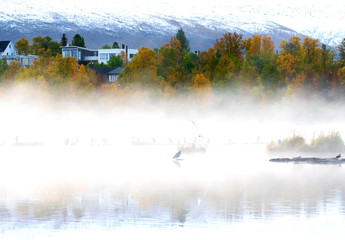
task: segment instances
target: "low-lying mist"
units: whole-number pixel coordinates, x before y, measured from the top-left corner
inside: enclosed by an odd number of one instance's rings
[[[301,97],[281,97],[263,101],[259,101],[246,96],[235,95],[225,91],[214,91],[205,98],[200,98],[191,94],[167,98],[154,97],[136,93],[129,93],[119,96],[110,96],[99,94],[86,95],[81,97],[39,95],[27,86],[21,85],[1,92],[0,101],[1,122],[0,129],[0,141],[3,145],[23,143],[60,144],[64,145],[79,144],[127,144],[140,143],[163,144],[175,144],[192,141],[201,136],[210,144],[249,143],[268,143],[290,137],[294,134],[301,135],[309,142],[314,136],[322,133],[326,134],[332,131],[338,132],[344,137],[344,127],[342,123],[345,118],[345,112],[341,111],[345,103],[334,101],[330,102],[320,97],[311,94]]]

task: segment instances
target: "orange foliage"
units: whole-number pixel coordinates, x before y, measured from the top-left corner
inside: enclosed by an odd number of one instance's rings
[[[254,37],[253,35],[252,41],[250,45],[250,49],[249,47],[247,54],[249,56],[259,56],[260,52],[261,44],[261,35],[255,35]]]
[[[193,82],[193,84],[196,89],[200,89],[202,90],[210,88],[211,84],[209,80],[202,74],[198,74],[194,77]]]
[[[294,57],[290,54],[285,54],[287,55],[279,55],[279,56],[277,60],[278,66],[278,70],[279,72],[284,73],[285,77],[291,79],[296,72],[296,68],[298,60],[298,59]]]
[[[265,34],[262,40],[262,50],[261,48],[262,53],[269,53],[273,54],[274,53],[274,49],[275,47],[273,42],[270,36],[268,36]]]

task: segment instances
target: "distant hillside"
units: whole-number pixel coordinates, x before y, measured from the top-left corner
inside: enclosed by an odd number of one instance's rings
[[[158,48],[177,32],[178,28],[182,27],[190,41],[191,50],[206,50],[214,45],[215,40],[227,32],[236,32],[242,34],[246,38],[256,34],[266,34],[271,35],[277,49],[281,40],[287,40],[292,36],[298,36],[302,38],[309,36],[315,38],[331,46],[337,46],[345,34],[345,30],[340,27],[335,27],[333,22],[337,22],[344,4],[337,6],[317,6],[290,6],[286,4],[279,9],[272,5],[267,6],[259,3],[255,6],[237,3],[232,5],[228,4],[223,6],[215,3],[208,3],[212,7],[202,8],[206,3],[187,2],[183,9],[176,4],[162,1],[148,6],[131,0],[123,4],[115,4],[110,1],[100,0],[104,5],[90,4],[82,2],[78,5],[76,1],[60,0],[61,4],[54,2],[39,0],[34,2],[26,0],[4,0],[5,5],[0,10],[0,40],[11,40],[15,41],[22,37],[30,39],[39,35],[44,36],[48,35],[59,42],[65,32],[70,43],[75,34],[79,33],[84,37],[87,47],[94,48],[99,48],[105,44],[111,45],[114,41],[125,44],[132,48],[138,48],[142,46],[153,48]],[[330,15],[326,10],[335,13]],[[330,22],[325,23],[328,18]],[[320,20],[324,19],[321,25]],[[282,26],[286,24],[290,27]]]

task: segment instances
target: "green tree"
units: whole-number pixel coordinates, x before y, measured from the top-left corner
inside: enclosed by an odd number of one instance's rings
[[[107,63],[108,66],[111,67],[122,67],[124,65],[122,57],[120,55],[114,56],[116,55],[112,55],[111,57],[110,55],[109,61]]]
[[[111,49],[111,47],[107,44],[106,44],[102,46],[102,49]]]
[[[120,48],[118,42],[115,41],[112,46],[113,49],[119,49]]]
[[[30,47],[29,42],[26,38],[22,38],[18,40],[15,44],[15,46],[19,55],[23,55],[21,54],[27,55],[29,53]]]
[[[65,34],[65,32],[62,36],[61,40],[60,44],[61,42],[61,46],[67,46],[68,40]]]
[[[345,66],[345,38],[344,38],[338,47],[339,53],[339,54],[340,60],[339,58],[342,67]]]
[[[56,56],[57,54],[61,54],[61,50],[62,51],[60,47],[61,46],[60,43],[59,43],[55,41],[51,41],[48,46],[50,47],[48,47],[51,51],[53,56]]]
[[[85,44],[84,39],[81,35],[77,34],[73,37],[72,44],[74,46],[85,47]]]
[[[40,51],[40,49],[48,50],[52,39],[48,36],[44,37],[44,38],[40,36],[36,36],[38,37],[33,38],[33,42],[31,46],[31,53],[35,55],[38,55]]]
[[[31,54],[36,55],[38,55],[39,49],[43,48],[43,37],[39,36],[35,37],[32,40],[31,50]]]
[[[182,28],[180,28],[177,32],[175,38],[176,36],[176,39],[180,41],[181,45],[181,49],[183,50],[187,50],[188,53],[190,50],[189,41],[186,37],[184,32]]]
[[[7,61],[0,59],[0,83],[2,80],[2,76],[6,70],[7,70],[9,66],[8,67]]]

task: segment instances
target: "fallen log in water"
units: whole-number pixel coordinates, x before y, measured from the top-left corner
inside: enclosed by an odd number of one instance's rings
[[[288,162],[299,163],[318,164],[341,164],[345,162],[345,159],[339,158],[325,158],[307,157],[298,157],[294,158],[277,158],[271,159],[268,161],[273,162]]]

